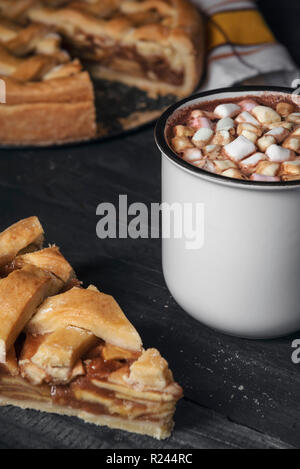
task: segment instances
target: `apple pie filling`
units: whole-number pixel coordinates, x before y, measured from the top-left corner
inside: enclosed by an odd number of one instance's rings
[[[53,377],[43,374],[44,382],[37,384],[32,377],[30,368],[27,369],[26,365],[37,352],[45,337],[41,336],[27,336],[25,344],[19,362],[19,372],[13,373],[5,366],[0,366],[0,396],[21,400],[36,399],[45,401],[54,406],[69,407],[97,415],[107,415],[118,416],[124,419],[132,419],[169,422],[175,410],[175,403],[182,393],[181,388],[170,380],[164,389],[155,387],[147,389],[142,381],[137,381],[135,386],[130,385],[131,367],[136,359],[142,356],[143,352],[133,354],[131,359],[120,358],[122,355],[126,356],[129,351],[115,347],[108,353],[114,356],[119,356],[119,358],[104,359],[106,346],[104,342],[94,348],[85,356],[80,364],[76,363],[68,384],[59,383],[60,379],[53,383]],[[158,354],[154,349],[149,349],[147,353]],[[114,348],[118,353],[112,353]]]
[[[126,72],[142,78],[146,78],[150,80],[157,80],[174,85],[178,86],[182,85],[184,78],[184,68],[179,66],[179,70],[175,70],[164,55],[142,55],[138,50],[136,46],[122,46],[117,44],[113,46],[103,46],[99,47],[98,38],[90,37],[89,46],[80,46],[73,42],[72,53],[79,54],[85,59],[98,62],[100,66],[111,69],[117,72]]]

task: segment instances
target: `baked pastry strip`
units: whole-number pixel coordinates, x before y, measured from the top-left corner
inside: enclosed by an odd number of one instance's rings
[[[29,8],[37,3],[37,0],[0,0],[0,13],[7,18],[16,21],[26,21],[26,13]]]
[[[6,360],[5,363],[0,363],[0,374],[1,376],[1,372],[15,376],[19,375],[19,368],[17,359],[14,345],[10,347],[10,348],[7,352],[6,356]]]
[[[8,350],[12,346],[24,327],[33,315],[38,307],[47,296],[57,293],[62,287],[63,283],[51,274],[44,271],[33,266],[25,266],[24,268],[13,272],[6,277],[0,280],[0,319],[1,323],[0,334],[0,363],[5,363]]]
[[[65,328],[60,328],[50,334],[34,337],[28,334],[23,349],[19,363],[21,370],[21,374],[34,384],[40,384],[44,381],[46,382],[63,384],[67,383],[76,376],[81,374],[85,374],[80,357],[97,344],[98,339],[91,332],[69,326]]]
[[[1,267],[10,262],[20,253],[26,251],[33,251],[41,248],[44,240],[44,231],[37,217],[30,217],[16,223],[8,228],[0,234],[0,267]]]
[[[90,286],[87,290],[75,287],[66,292],[48,299],[41,305],[36,314],[26,326],[26,331],[33,334],[44,334],[53,332],[60,327],[72,326],[87,330],[91,332],[96,336],[111,344],[130,350],[135,351],[141,350],[142,343],[139,335],[135,329],[125,316],[120,307],[113,297],[100,292],[95,287]]]
[[[75,273],[72,267],[69,263],[64,257],[57,246],[52,246],[47,248],[31,253],[24,254],[16,257],[11,266],[12,269],[18,269],[22,268],[26,265],[33,265],[39,268],[51,273],[61,280],[65,285],[72,281],[75,277]]]

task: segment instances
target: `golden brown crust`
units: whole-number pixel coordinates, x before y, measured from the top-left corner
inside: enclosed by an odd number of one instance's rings
[[[27,331],[33,334],[43,334],[52,332],[61,327],[74,326],[91,332],[96,336],[112,344],[129,350],[138,351],[141,349],[141,340],[137,332],[128,320],[115,300],[110,296],[93,289],[82,289],[75,287],[67,292],[48,299],[42,305],[33,319],[27,324]]]
[[[0,267],[5,265],[12,261],[16,256],[18,254],[30,246],[34,249],[40,249],[42,246],[44,238],[44,231],[37,217],[30,217],[16,223],[8,228],[0,234]]]
[[[120,39],[125,32],[127,32],[130,27],[130,22],[124,17],[111,19],[107,21],[90,15],[81,10],[73,9],[67,6],[67,7],[59,9],[47,8],[42,6],[30,9],[28,12],[28,18],[32,21],[57,27],[58,31],[64,33],[74,34],[77,28],[89,34],[101,35],[106,33],[114,39]]]
[[[148,349],[131,365],[128,379],[128,383],[139,389],[164,390],[174,380],[171,372],[168,367],[168,363],[161,356],[159,352],[155,349]]]
[[[25,15],[30,7],[34,6],[37,2],[37,0],[18,0],[14,1],[10,0],[0,0],[0,13],[7,18],[9,18],[15,21],[20,21],[22,22],[26,20],[26,16]]]
[[[69,55],[61,49],[61,39],[59,35],[53,33],[53,29],[45,25],[41,25],[31,24],[24,28],[19,27],[0,18],[0,63],[1,73],[8,76],[11,76],[23,81],[40,80],[44,79],[44,75],[48,73],[52,68],[60,64],[68,63],[70,59]]]
[[[10,77],[2,77],[6,84],[6,104],[0,106],[0,142],[7,144],[54,144],[88,139],[95,136],[96,129],[93,87],[87,72],[82,72],[71,76],[50,79],[45,81],[24,83]]]
[[[2,33],[1,40],[7,49],[15,55],[21,57],[34,51],[38,49],[40,44],[46,36],[46,35],[51,33],[51,29],[44,25],[32,24],[25,28],[17,28],[13,25],[9,26],[2,21],[0,21],[0,28]]]
[[[0,105],[0,141],[2,144],[15,145],[44,145],[64,143],[86,140],[94,137],[96,132],[95,115],[95,110],[92,102],[86,101],[87,102],[69,103],[42,103],[15,105]]]
[[[5,278],[0,280],[0,305],[1,319],[0,342],[0,363],[5,363],[7,353],[24,327],[35,313],[36,309],[48,295],[57,293],[62,287],[62,282],[42,270],[32,266],[25,266],[23,269],[15,271],[10,274]]]
[[[87,72],[82,72],[72,76],[59,78],[35,83],[33,82],[23,83],[12,78],[3,76],[1,77],[6,83],[7,96],[6,101],[8,105],[32,104],[49,103],[56,104],[86,102],[92,102],[94,97],[93,88]]]
[[[6,359],[5,363],[0,363],[0,375],[2,371],[13,376],[18,376],[19,374],[19,369],[14,346],[13,346],[7,351],[6,355]]]
[[[76,276],[72,267],[60,252],[59,247],[54,246],[31,253],[28,253],[17,257],[14,262],[14,268],[22,268],[26,265],[33,265],[39,268],[51,273],[60,279],[64,284],[68,284]]]

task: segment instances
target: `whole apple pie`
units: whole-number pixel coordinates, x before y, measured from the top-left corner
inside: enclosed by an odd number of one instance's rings
[[[200,14],[188,0],[76,0],[72,1],[48,0],[0,0],[0,78],[6,82],[6,105],[0,105],[0,143],[18,143],[43,144],[88,139],[96,135],[96,122],[93,89],[89,74],[96,78],[119,82],[142,89],[153,95],[174,95],[180,97],[189,95],[196,87],[202,74],[203,54],[203,26]]]
[[[169,436],[173,426],[173,417],[177,401],[182,395],[182,389],[174,380],[167,363],[156,349],[143,350],[140,336],[123,312],[114,298],[101,292],[94,285],[83,289],[72,268],[55,245],[42,249],[44,235],[42,227],[37,217],[31,217],[15,224],[0,234],[0,405],[10,405],[79,417],[88,422],[152,436],[161,440]]]

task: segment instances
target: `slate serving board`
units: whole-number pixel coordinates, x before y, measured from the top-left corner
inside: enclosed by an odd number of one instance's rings
[[[97,139],[101,140],[102,138],[119,136],[123,134],[127,131],[137,129],[142,126],[157,119],[161,113],[178,99],[172,95],[163,96],[154,98],[149,96],[146,92],[133,87],[129,87],[123,84],[101,80],[96,80],[94,84],[95,97],[98,127],[98,134]]]

